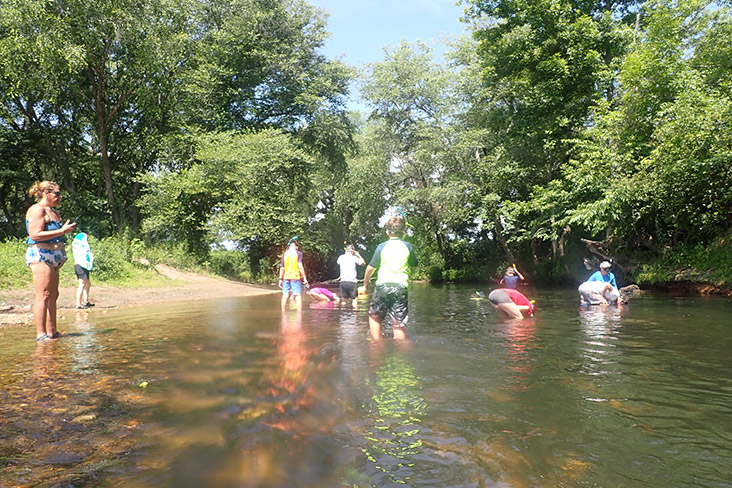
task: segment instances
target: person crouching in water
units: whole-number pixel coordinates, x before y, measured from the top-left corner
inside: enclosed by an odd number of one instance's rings
[[[514,289],[506,288],[493,290],[489,295],[488,299],[496,311],[505,318],[522,320],[525,316],[533,316],[534,306],[529,299],[520,292]]]
[[[297,237],[293,237],[289,242],[287,251],[283,255],[281,262],[279,278],[279,285],[282,289],[282,294],[281,307],[284,311],[291,294],[295,302],[297,310],[302,310],[302,303],[301,296],[303,283],[306,287],[308,283],[302,262],[303,254],[298,250]]]
[[[381,243],[377,248],[365,271],[364,282],[365,289],[368,290],[373,273],[378,269],[378,275],[370,306],[368,311],[370,332],[372,339],[378,341],[381,337],[381,327],[383,319],[388,316],[390,322],[393,329],[393,335],[395,340],[406,340],[406,334],[405,329],[408,324],[408,267],[415,267],[418,263],[412,244],[401,239],[404,233],[405,223],[401,217],[396,216],[389,219],[386,225],[386,233],[389,237],[388,241]]]
[[[586,281],[577,288],[580,296],[581,305],[605,305],[616,304],[621,305],[627,303],[627,298],[621,295],[617,289],[609,282],[595,281]]]
[[[338,296],[327,289],[322,287],[314,287],[308,291],[308,294],[314,299],[318,301],[328,302],[332,301],[338,303],[340,300]]]

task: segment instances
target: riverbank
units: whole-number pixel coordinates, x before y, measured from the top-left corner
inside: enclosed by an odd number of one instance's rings
[[[217,298],[250,296],[280,292],[276,288],[260,285],[247,284],[209,275],[181,271],[159,263],[154,269],[167,280],[152,287],[122,288],[92,283],[91,300],[95,305],[93,311],[97,311],[146,305],[154,303]],[[31,308],[35,296],[32,286],[21,289],[0,291],[0,326],[20,326],[31,325],[33,320]],[[69,310],[75,310],[76,291],[75,287],[61,287],[58,303],[58,315],[62,315]]]

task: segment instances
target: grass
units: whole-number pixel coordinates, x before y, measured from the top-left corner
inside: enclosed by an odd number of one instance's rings
[[[99,239],[89,236],[90,247],[94,255],[94,266],[92,272],[92,278],[95,284],[99,283],[121,288],[137,288],[170,286],[176,282],[163,277],[155,271],[156,264],[165,264],[174,268],[199,273],[211,274],[245,282],[255,281],[248,266],[249,261],[245,253],[238,251],[212,251],[206,261],[202,261],[177,244],[150,244],[137,239],[128,239],[119,236],[115,236]],[[22,239],[0,242],[0,290],[21,289],[32,285],[32,275],[25,263],[24,257],[27,247]],[[78,282],[74,272],[74,263],[70,247],[66,250],[70,260],[60,270],[60,286],[75,286]],[[257,281],[272,280],[274,276],[262,276]]]
[[[108,237],[100,240],[90,236],[89,241],[95,259],[92,274],[94,281],[122,288],[168,286],[171,282],[154,271],[154,265],[164,261],[171,266],[198,271],[204,269],[199,266],[197,270],[195,261],[181,251],[148,246],[137,240],[130,240],[119,237]],[[10,240],[0,243],[0,290],[25,288],[32,285],[32,275],[25,263],[25,252],[27,247],[23,240]],[[66,250],[69,259],[60,271],[60,286],[75,286],[78,282],[74,270],[74,263],[70,248]]]

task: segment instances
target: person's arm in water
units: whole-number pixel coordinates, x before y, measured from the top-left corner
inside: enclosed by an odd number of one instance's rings
[[[609,305],[609,302],[606,297],[606,293],[615,291],[611,283],[609,282],[607,283],[606,283],[602,290],[601,295],[601,297],[603,305]]]

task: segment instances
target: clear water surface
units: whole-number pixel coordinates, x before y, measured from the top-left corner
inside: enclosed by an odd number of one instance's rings
[[[486,301],[470,299],[472,287],[416,285],[410,294],[410,339],[408,345],[368,341],[365,309],[309,308],[280,312],[279,295],[158,305],[105,312],[68,311],[59,324],[66,338],[36,346],[30,328],[0,328],[0,486],[119,487],[591,487],[732,487],[732,301],[726,298],[640,296],[624,309],[580,308],[575,291],[555,289],[529,291],[538,304],[536,317],[520,322],[501,321]]]

